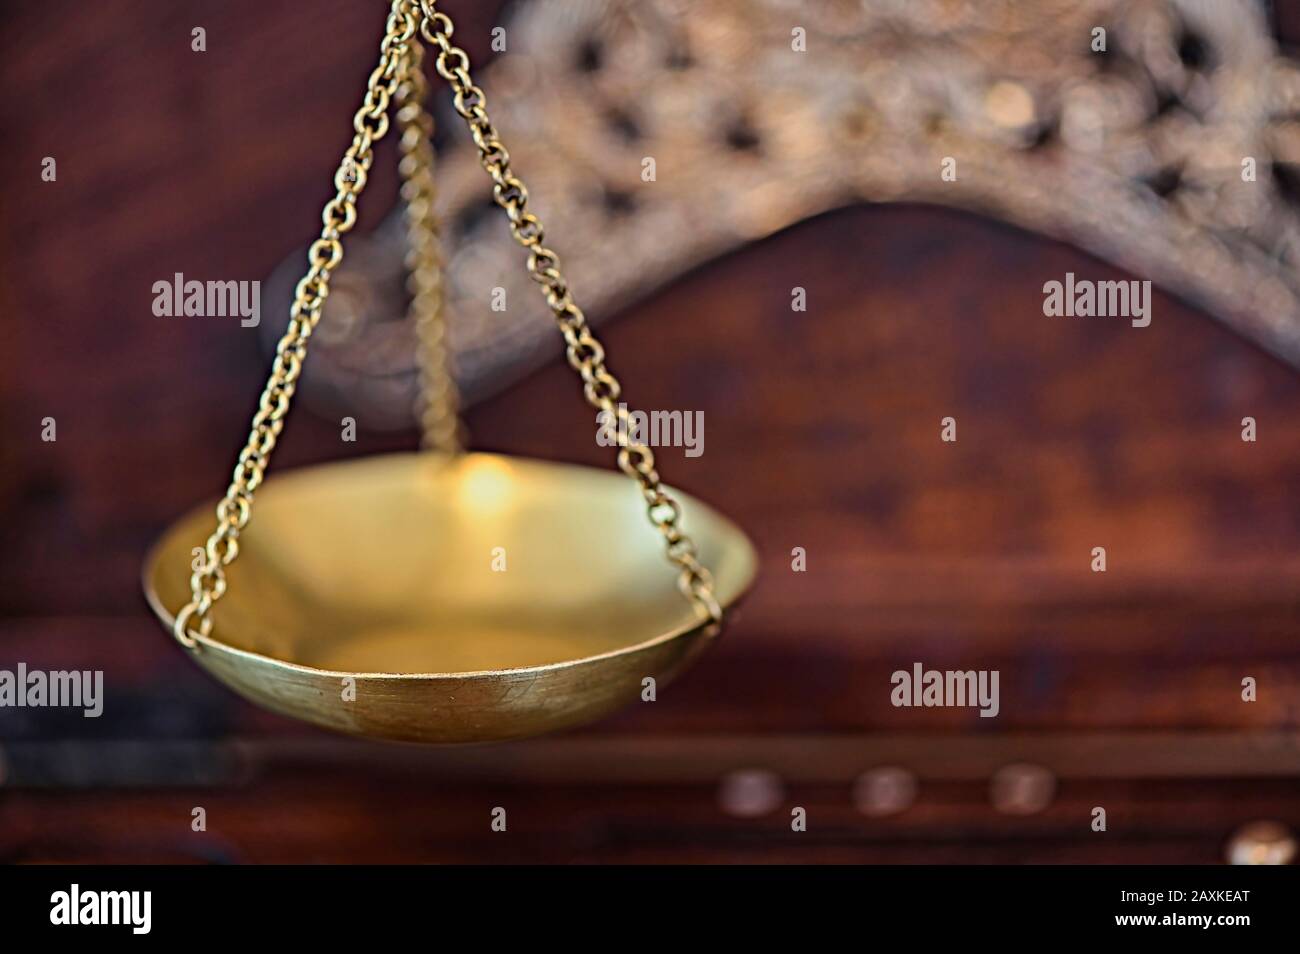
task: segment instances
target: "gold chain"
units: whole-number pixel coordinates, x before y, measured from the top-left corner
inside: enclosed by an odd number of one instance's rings
[[[605,353],[573,299],[556,253],[543,245],[543,224],[527,209],[528,189],[511,171],[509,155],[485,111],[485,94],[473,81],[467,54],[451,42],[453,23],[431,0],[392,0],[378,65],[368,78],[366,95],[353,120],[355,134],[333,179],[338,193],[324,206],[322,232],[308,250],[309,270],[297,287],[287,330],[282,337],[244,449],[240,453],[231,484],[216,509],[218,525],[205,546],[203,562],[191,577],[192,599],[176,614],[173,636],[186,648],[198,648],[191,624],[206,638],[212,630],[211,608],[226,593],[226,569],[239,555],[238,537],[250,520],[254,494],[262,482],[305,362],[308,343],[329,292],[329,279],[344,257],[341,236],[356,224],[356,197],[363,191],[373,159],[373,145],[389,131],[388,107],[401,90],[404,184],[410,230],[422,232],[410,255],[413,294],[424,300],[416,314],[433,334],[422,343],[421,382],[441,381],[446,391],[428,393],[421,415],[426,444],[440,449],[459,446],[455,393],[447,367],[438,248],[433,212],[432,153],[413,141],[417,133],[426,145],[430,120],[416,97],[423,94],[422,49],[416,31],[437,47],[436,70],[452,85],[454,110],[466,121],[483,166],[493,180],[493,199],[509,216],[511,235],[528,251],[527,268],[543,294],[567,343],[567,361],[582,378],[587,403],[605,413],[606,427],[619,447],[617,466],[640,485],[649,519],[664,538],[668,560],[679,569],[679,589],[715,624],[723,619],[710,572],[699,560],[695,542],[680,529],[681,507],[661,484],[651,448],[632,438],[631,412],[620,400],[622,386],[605,365]]]
[[[217,527],[207,541],[203,561],[191,578],[192,600],[177,613],[173,628],[174,637],[189,649],[197,645],[190,628],[192,623],[205,638],[212,631],[211,608],[226,592],[225,568],[238,557],[240,535],[250,519],[254,494],[261,484],[288,411],[306,355],[308,343],[329,293],[329,279],[344,257],[341,236],[356,224],[356,198],[363,190],[373,161],[373,144],[384,137],[389,127],[388,110],[411,41],[416,38],[418,15],[410,0],[392,0],[378,66],[370,73],[363,102],[353,117],[354,137],[335,174],[336,195],[323,207],[321,236],[308,248],[308,271],[296,288],[287,329],[278,343],[272,369],[255,414],[246,446],[240,453],[230,486],[217,507]]]
[[[420,424],[424,448],[453,455],[463,449],[463,425],[459,418],[459,396],[452,370],[445,315],[439,228],[435,208],[436,192],[434,151],[432,145],[433,119],[424,105],[428,86],[423,70],[424,47],[416,38],[409,42],[405,66],[394,98],[399,135],[401,194],[404,201],[408,246],[406,262],[411,300],[407,314],[416,329],[419,345],[417,357],[418,387],[417,417]]]

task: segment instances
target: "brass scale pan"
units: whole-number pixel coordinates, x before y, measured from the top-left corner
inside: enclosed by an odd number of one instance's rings
[[[145,560],[144,589],[152,610],[200,665],[236,692],[271,710],[331,729],[373,737],[433,743],[464,743],[519,738],[585,723],[640,698],[648,677],[661,686],[717,637],[726,611],[745,593],[757,569],[754,548],[740,529],[703,503],[660,485],[651,450],[621,435],[619,465],[636,483],[611,471],[482,453],[462,453],[443,335],[430,137],[422,62],[426,44],[470,128],[501,206],[560,325],[590,404],[609,411],[617,407],[619,387],[558,272],[558,258],[541,244],[541,223],[526,209],[527,195],[493,129],[464,53],[451,43],[452,22],[428,0],[392,0],[381,56],[353,125],[357,133],[334,178],[339,194],[326,206],[321,237],[309,250],[309,263],[244,453],[212,527],[212,506],[198,508],[170,527]],[[403,188],[411,247],[412,311],[421,342],[425,451],[333,463],[262,481],[316,323],[372,160],[371,146],[388,130],[390,102],[401,130]],[[256,489],[257,521],[250,519]]]

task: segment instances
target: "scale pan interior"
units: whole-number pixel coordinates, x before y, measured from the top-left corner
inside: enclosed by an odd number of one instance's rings
[[[643,678],[654,677],[660,688],[706,646],[713,634],[681,592],[635,486],[619,472],[473,452],[452,459],[432,454],[397,454],[323,465],[269,478],[259,491],[256,515],[240,538],[241,556],[227,570],[230,587],[215,609],[212,636],[200,639],[194,659],[233,690],[269,709],[343,732],[410,741],[453,743],[519,738],[588,722],[640,698]],[[683,523],[715,577],[716,597],[723,607],[733,605],[752,581],[757,562],[750,542],[734,524],[694,498],[674,491],[683,509]],[[151,606],[170,631],[174,611],[189,600],[190,563],[211,530],[212,506],[203,506],[172,526],[145,562],[144,585]],[[355,700],[345,700],[346,676],[355,679]]]

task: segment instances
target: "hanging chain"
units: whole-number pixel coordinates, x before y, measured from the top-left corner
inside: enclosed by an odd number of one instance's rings
[[[344,257],[341,237],[356,225],[356,199],[364,189],[373,159],[373,146],[388,133],[388,106],[396,100],[402,133],[402,195],[407,204],[412,307],[421,339],[422,423],[425,447],[451,451],[460,447],[456,391],[450,374],[443,315],[440,257],[433,206],[432,120],[421,104],[426,84],[422,71],[423,49],[416,31],[437,48],[435,68],[452,85],[454,110],[466,121],[483,166],[493,180],[493,199],[507,213],[513,238],[528,251],[527,268],[543,294],[566,341],[567,361],[582,378],[587,403],[605,413],[605,430],[619,447],[617,466],[640,485],[649,520],[663,535],[668,559],[679,570],[678,586],[704,616],[719,624],[724,613],[715,596],[712,576],[699,560],[695,542],[680,528],[681,506],[661,485],[652,449],[631,437],[633,427],[619,381],[606,367],[604,349],[590,329],[561,272],[558,255],[543,244],[544,230],[538,217],[527,210],[528,189],[511,171],[509,156],[485,110],[485,95],[471,78],[468,55],[452,43],[453,23],[431,0],[392,0],[378,66],[370,75],[364,99],[353,120],[355,134],[333,179],[338,193],[323,207],[321,236],[308,248],[309,269],[296,288],[287,329],[278,344],[272,368],[227,492],[216,508],[218,526],[207,540],[202,560],[191,576],[192,599],[176,615],[172,634],[186,648],[197,649],[195,633],[207,638],[212,628],[211,610],[227,589],[225,569],[239,556],[239,536],[250,520],[254,494],[263,480],[300,377],[310,337],[320,319],[332,275]]]
[[[401,195],[404,202],[408,247],[406,262],[411,300],[407,313],[417,332],[418,397],[416,410],[425,449],[454,454],[463,450],[463,425],[459,418],[459,396],[452,370],[445,315],[442,261],[438,221],[435,211],[436,187],[434,172],[433,119],[425,106],[428,83],[423,70],[424,48],[418,39],[411,39],[394,100],[399,131]]]
[[[373,159],[373,145],[385,136],[389,128],[388,107],[399,83],[401,70],[417,30],[418,11],[413,0],[392,0],[378,66],[370,73],[363,102],[353,118],[354,137],[334,176],[336,195],[323,206],[321,235],[308,249],[309,270],[297,286],[287,329],[278,343],[272,368],[255,414],[246,446],[240,453],[231,484],[216,509],[218,526],[206,542],[203,558],[191,577],[192,600],[177,613],[172,630],[177,640],[189,649],[197,646],[191,627],[206,638],[212,628],[211,608],[226,592],[225,568],[239,556],[239,536],[250,520],[252,503],[282,429],[306,356],[308,343],[329,293],[329,279],[344,257],[341,236],[352,229],[357,219],[355,200],[364,189]]]
[[[722,610],[715,596],[712,576],[699,560],[696,545],[680,527],[681,505],[662,487],[651,448],[632,438],[631,412],[620,400],[621,384],[605,365],[605,350],[591,331],[560,270],[559,256],[543,244],[544,230],[539,218],[527,210],[528,190],[510,168],[510,157],[487,114],[485,92],[473,82],[467,53],[452,43],[453,23],[447,15],[437,10],[435,0],[418,0],[423,14],[419,30],[426,41],[436,47],[435,69],[452,85],[454,110],[466,121],[483,166],[493,180],[493,199],[507,214],[513,238],[528,251],[527,266],[531,278],[537,282],[566,342],[568,363],[582,377],[586,402],[603,412],[607,434],[619,444],[618,467],[639,484],[646,503],[648,518],[664,537],[668,559],[679,569],[679,588],[712,621],[721,622]]]

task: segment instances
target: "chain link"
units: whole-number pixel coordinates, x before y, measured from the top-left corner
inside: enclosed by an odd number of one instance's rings
[[[460,453],[464,445],[464,429],[459,417],[459,395],[454,378],[445,315],[440,238],[436,207],[435,161],[432,141],[434,120],[425,106],[428,84],[423,71],[424,49],[418,39],[411,39],[395,100],[401,158],[398,166],[403,182],[400,195],[404,201],[408,246],[406,262],[411,300],[407,314],[415,326],[419,345],[417,357],[418,384],[417,415],[421,428],[424,448],[450,454]]]
[[[425,446],[440,450],[459,450],[458,402],[446,347],[439,245],[433,206],[432,119],[424,108],[423,48],[419,36],[436,47],[435,69],[452,85],[454,110],[465,120],[493,186],[493,199],[508,215],[512,237],[528,251],[527,269],[543,294],[565,339],[567,361],[581,377],[587,403],[604,412],[608,435],[618,444],[617,466],[640,486],[650,521],[662,534],[668,559],[679,570],[678,585],[685,596],[715,625],[723,619],[710,572],[700,561],[695,543],[680,527],[681,507],[661,484],[652,449],[630,436],[634,432],[619,380],[606,368],[604,348],[590,329],[561,272],[559,256],[543,244],[544,230],[538,217],[527,210],[528,188],[511,170],[509,156],[485,110],[485,94],[472,80],[468,55],[452,43],[453,23],[431,0],[392,0],[378,66],[370,75],[364,99],[353,120],[355,134],[334,177],[337,194],[323,207],[321,236],[308,248],[308,271],[296,288],[288,328],[278,343],[272,368],[227,492],[216,508],[217,528],[207,540],[202,562],[191,577],[192,599],[176,615],[172,634],[186,648],[198,648],[192,626],[205,638],[212,632],[212,608],[227,590],[225,570],[239,555],[239,535],[249,523],[254,495],[263,480],[305,361],[307,346],[329,292],[329,279],[344,257],[341,237],[356,224],[356,199],[364,189],[373,159],[373,146],[387,134],[389,105],[395,103],[401,132],[402,195],[407,205],[411,305],[421,340],[421,418]]]

